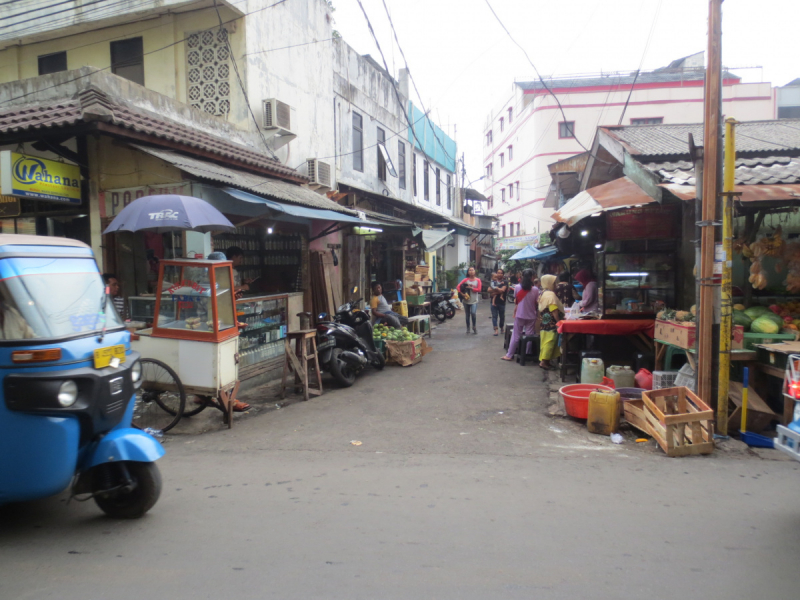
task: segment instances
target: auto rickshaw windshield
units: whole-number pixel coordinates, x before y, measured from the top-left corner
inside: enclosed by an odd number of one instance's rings
[[[122,322],[115,310],[111,298],[105,294],[105,285],[93,259],[69,258],[40,258],[14,257],[0,261],[0,340],[44,339],[69,337],[123,326]]]

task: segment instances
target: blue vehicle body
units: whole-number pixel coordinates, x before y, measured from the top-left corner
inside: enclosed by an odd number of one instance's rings
[[[20,315],[36,335],[26,339],[10,339],[1,325],[8,316],[0,317],[0,483],[0,504],[36,499],[62,492],[83,476],[104,465],[126,463],[151,463],[165,454],[162,446],[152,436],[131,427],[136,387],[140,386],[134,366],[140,357],[130,349],[130,336],[116,316],[107,312],[114,309],[102,291],[94,296],[95,291],[104,287],[90,248],[72,240],[26,236],[0,235],[0,312],[9,310],[6,303],[14,301],[13,316]],[[122,345],[125,349],[125,361],[115,367],[95,368],[94,350]],[[60,390],[65,381],[74,382],[77,390],[73,403],[67,406],[61,400]],[[60,358],[27,362],[28,353],[60,350]],[[122,487],[129,493],[138,485],[124,467],[119,472],[128,486],[114,486],[114,494]],[[42,297],[40,289],[52,284],[52,297]],[[91,286],[92,296],[71,286]],[[95,492],[89,477],[85,481],[84,491]],[[118,476],[115,472],[104,472],[105,481]],[[21,238],[25,243],[8,243]]]

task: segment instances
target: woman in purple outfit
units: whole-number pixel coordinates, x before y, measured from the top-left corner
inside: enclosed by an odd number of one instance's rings
[[[501,359],[509,361],[513,359],[519,340],[523,332],[527,335],[533,335],[538,314],[538,304],[539,290],[533,285],[534,273],[532,269],[525,269],[522,275],[522,282],[515,287],[515,306],[513,331],[507,354]]]

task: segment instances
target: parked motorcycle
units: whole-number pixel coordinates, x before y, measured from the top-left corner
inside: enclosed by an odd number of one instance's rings
[[[431,303],[431,313],[439,322],[443,322],[447,319],[452,319],[456,314],[455,307],[450,303],[451,294],[449,293],[437,292],[439,293],[432,293],[427,295],[426,300]]]
[[[341,305],[337,310],[332,321],[326,320],[329,316],[322,312],[318,317],[317,333],[318,357],[321,370],[330,372],[336,381],[344,387],[352,386],[358,373],[369,364],[379,371],[385,367],[384,355],[376,350],[373,338],[373,329],[368,315],[355,307],[362,299],[354,302]]]

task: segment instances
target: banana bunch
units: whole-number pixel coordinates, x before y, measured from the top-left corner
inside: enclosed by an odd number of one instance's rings
[[[760,258],[764,256],[777,257],[782,256],[785,246],[785,241],[782,237],[782,227],[778,226],[773,234],[769,236],[765,236],[756,241],[750,248],[755,258]]]
[[[754,258],[750,268],[750,272],[749,281],[752,285],[754,289],[765,289],[767,285],[767,278],[763,271],[763,270],[760,258]]]

